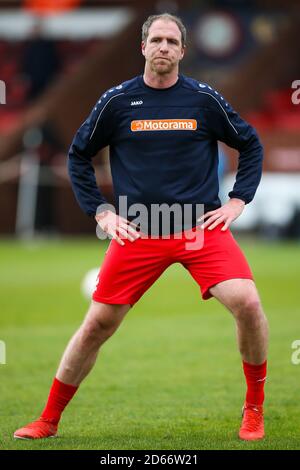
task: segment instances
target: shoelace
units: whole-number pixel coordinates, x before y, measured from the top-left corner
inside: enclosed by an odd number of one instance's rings
[[[253,432],[257,430],[261,423],[262,414],[257,410],[250,408],[246,408],[244,411],[244,417],[243,428],[250,432]]]
[[[56,427],[51,421],[44,418],[39,418],[38,420],[31,423],[30,423],[24,427],[26,428],[24,429],[33,430],[37,433],[36,436],[40,438],[43,437],[49,433],[49,432],[54,434],[56,431]],[[48,425],[45,428],[44,424]]]
[[[37,419],[38,420],[32,422],[25,426],[26,427],[34,428],[40,424],[41,423],[46,423],[50,425],[54,426],[54,423],[49,420],[45,418],[41,418]]]

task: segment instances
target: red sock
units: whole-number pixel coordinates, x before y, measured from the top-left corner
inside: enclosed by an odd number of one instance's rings
[[[74,395],[78,388],[78,387],[71,385],[66,384],[60,381],[55,377],[49,394],[47,403],[41,415],[42,418],[50,419],[55,425],[59,422],[61,415],[64,409]]]
[[[247,363],[243,360],[243,367],[247,385],[246,402],[250,404],[258,405],[262,405],[264,401],[264,386],[266,378],[267,366],[267,361],[266,361],[260,365],[255,365]]]

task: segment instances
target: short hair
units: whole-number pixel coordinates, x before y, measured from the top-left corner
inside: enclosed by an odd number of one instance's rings
[[[186,29],[181,19],[178,17],[174,15],[167,13],[161,13],[163,14],[152,15],[148,17],[142,26],[142,42],[146,42],[147,39],[149,34],[149,30],[151,26],[156,20],[161,19],[169,21],[172,21],[176,23],[181,33],[181,38],[182,46],[183,48],[186,44]]]

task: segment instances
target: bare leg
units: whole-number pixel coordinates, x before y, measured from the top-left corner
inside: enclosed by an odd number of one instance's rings
[[[86,316],[85,320],[70,341],[64,353],[55,378],[51,388],[46,406],[39,419],[15,431],[14,437],[18,439],[41,439],[56,435],[58,425],[62,412],[72,398],[78,387],[81,382],[91,370],[96,360],[100,346],[115,332],[127,312],[130,308],[130,305],[114,305],[92,302]]]
[[[64,353],[56,374],[57,379],[66,384],[78,386],[91,370],[96,360],[100,347],[117,329],[126,314],[130,308],[130,305],[119,305],[105,304],[92,301],[84,321],[80,327],[71,339]]]
[[[254,282],[247,279],[233,279],[219,283],[210,289],[211,294],[225,306],[230,310],[234,317],[236,322],[238,346],[243,360],[248,363],[257,365],[262,363],[266,360],[268,343],[268,324],[262,308],[261,304]]]
[[[264,384],[266,377],[266,363],[268,340],[268,326],[254,282],[246,279],[235,279],[222,282],[210,289],[210,292],[224,305],[231,311],[236,321],[238,346],[243,360],[244,372],[247,384],[247,390],[243,408],[243,416],[239,434],[240,439],[249,441],[262,439],[264,436],[264,419],[263,412],[264,390]]]

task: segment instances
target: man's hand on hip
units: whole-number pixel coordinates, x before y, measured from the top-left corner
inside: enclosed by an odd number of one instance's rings
[[[124,218],[120,216],[109,210],[96,214],[95,219],[102,230],[113,237],[121,246],[125,245],[123,240],[127,239],[132,242],[139,238],[140,238],[140,234],[136,231],[133,224]]]
[[[245,204],[241,199],[233,198],[226,203],[224,205],[217,209],[206,213],[197,220],[202,221],[207,220],[201,225],[201,229],[208,227],[208,230],[212,230],[221,223],[224,224],[221,230],[224,231],[229,227],[232,222],[240,216],[243,211]]]

